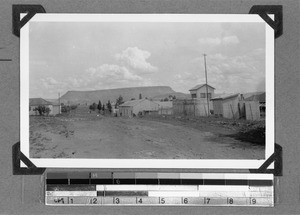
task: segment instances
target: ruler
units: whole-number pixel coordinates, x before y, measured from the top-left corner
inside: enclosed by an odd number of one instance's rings
[[[45,201],[46,205],[57,206],[115,206],[122,205],[139,206],[148,205],[162,206],[166,205],[179,206],[249,206],[274,207],[274,191],[273,174],[265,174],[199,173],[133,173],[121,172],[117,173],[107,172],[73,172],[69,173],[59,172],[49,172],[46,174],[45,187]]]

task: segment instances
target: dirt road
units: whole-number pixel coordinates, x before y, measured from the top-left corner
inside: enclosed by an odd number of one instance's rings
[[[89,118],[67,117],[50,117],[30,116],[30,156],[38,158],[112,158],[135,159],[208,159],[264,159],[264,147],[236,140],[230,137],[226,137],[220,134],[217,129],[210,131],[206,129],[199,129],[193,128],[187,125],[175,124],[141,118],[128,119],[128,118],[98,116],[94,115]]]

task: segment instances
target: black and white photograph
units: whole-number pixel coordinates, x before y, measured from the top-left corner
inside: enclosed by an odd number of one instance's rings
[[[118,14],[110,15],[38,14],[21,30],[21,58],[23,78],[21,82],[21,105],[25,106],[21,114],[22,135],[27,140],[22,143],[30,158],[55,160],[60,159],[111,159],[129,162],[176,161],[200,162],[210,160],[219,164],[221,160],[251,161],[263,160],[273,151],[273,90],[273,48],[271,43],[273,36],[269,26],[256,15],[144,15],[134,14],[130,15]]]

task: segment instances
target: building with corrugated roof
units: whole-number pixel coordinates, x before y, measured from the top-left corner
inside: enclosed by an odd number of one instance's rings
[[[213,106],[214,115],[224,117],[224,118],[237,119],[240,117],[239,112],[239,107],[240,95],[238,92],[237,94],[225,95],[213,98],[214,99],[211,99]]]
[[[126,116],[131,117],[139,115],[152,114],[150,113],[157,112],[159,109],[159,104],[144,98],[145,99],[134,100],[128,101],[120,105],[119,106],[119,112],[120,116]]]
[[[39,115],[39,112],[35,109],[39,107],[40,106],[42,106],[46,107],[50,109],[50,111],[48,115],[56,115],[61,113],[61,107],[59,103],[55,102],[51,102],[41,98],[30,98],[29,101],[29,115]]]

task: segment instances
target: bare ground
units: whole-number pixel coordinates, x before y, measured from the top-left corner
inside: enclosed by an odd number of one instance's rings
[[[168,117],[161,117],[127,118],[104,116],[93,113],[84,115],[72,115],[53,117],[30,116],[30,157],[39,158],[105,158],[140,159],[251,159],[264,159],[265,146],[239,140],[233,137],[238,131],[239,124],[233,126],[225,120],[201,118],[202,119],[192,119]]]

